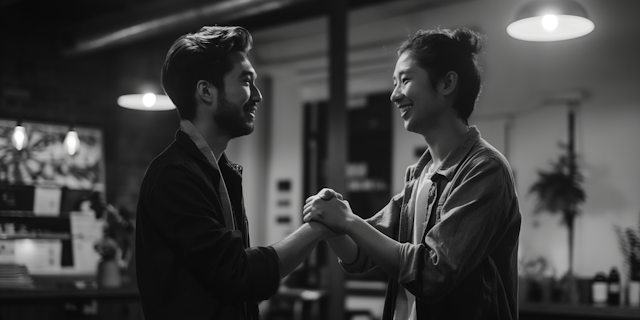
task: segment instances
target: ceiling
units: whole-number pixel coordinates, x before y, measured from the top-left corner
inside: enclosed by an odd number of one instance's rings
[[[168,34],[174,32],[181,34],[208,23],[237,24],[252,30],[290,23],[327,14],[329,1],[321,0],[141,0],[0,0],[0,28],[40,36],[43,31],[56,39],[57,46],[64,55],[68,56],[85,54],[105,48]],[[348,0],[348,9],[354,9],[389,1],[391,0]]]

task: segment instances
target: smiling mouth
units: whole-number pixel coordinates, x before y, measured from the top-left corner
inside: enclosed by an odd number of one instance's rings
[[[412,105],[410,104],[406,105],[403,105],[398,107],[400,111],[401,115],[403,115],[407,113],[412,107]]]

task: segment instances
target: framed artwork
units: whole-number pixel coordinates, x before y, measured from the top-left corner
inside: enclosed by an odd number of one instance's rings
[[[21,150],[17,150],[12,143],[12,137],[16,124],[15,120],[0,119],[0,183],[7,185],[42,186],[65,188],[77,190],[90,190],[103,192],[105,180],[102,131],[96,128],[76,127],[80,142],[79,150],[73,155],[68,155],[63,142],[69,129],[69,125],[22,122],[28,138],[26,146]]]

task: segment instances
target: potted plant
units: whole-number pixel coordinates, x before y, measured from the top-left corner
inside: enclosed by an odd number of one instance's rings
[[[103,236],[94,244],[94,248],[101,258],[98,264],[97,277],[97,282],[100,287],[119,287],[123,281],[121,275],[121,269],[127,269],[133,258],[133,251],[134,223],[128,213],[117,209],[112,205],[105,202],[100,193],[95,192],[86,200],[90,202],[91,208],[95,213],[97,218],[104,221]]]
[[[120,250],[117,243],[114,239],[105,236],[97,241],[94,246],[96,251],[100,254],[101,258],[98,264],[96,277],[97,283],[99,287],[120,287],[121,283],[121,277],[119,264],[117,258],[118,252]]]
[[[640,306],[640,218],[636,231],[633,227],[624,228],[624,229],[618,226],[613,226],[617,234],[621,250],[623,254],[625,266],[625,270],[629,279],[628,296],[629,306]]]
[[[579,206],[586,201],[586,194],[582,186],[583,179],[583,175],[579,172],[575,154],[571,146],[567,146],[560,144],[561,149],[566,150],[552,165],[550,171],[538,170],[538,179],[531,187],[529,192],[537,195],[538,201],[534,210],[535,213],[546,212],[553,214],[558,213],[562,215],[562,223],[567,226],[568,234],[568,258],[569,266],[566,278],[568,287],[566,299],[571,302],[575,302],[577,297],[574,293],[575,289],[573,274],[574,229],[574,223],[575,219],[580,213]]]

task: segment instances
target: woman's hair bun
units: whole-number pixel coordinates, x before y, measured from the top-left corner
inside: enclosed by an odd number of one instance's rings
[[[471,30],[467,28],[460,28],[452,31],[451,38],[456,41],[460,49],[465,53],[472,55],[477,54],[481,51],[483,44],[484,40],[482,36],[478,33]]]

